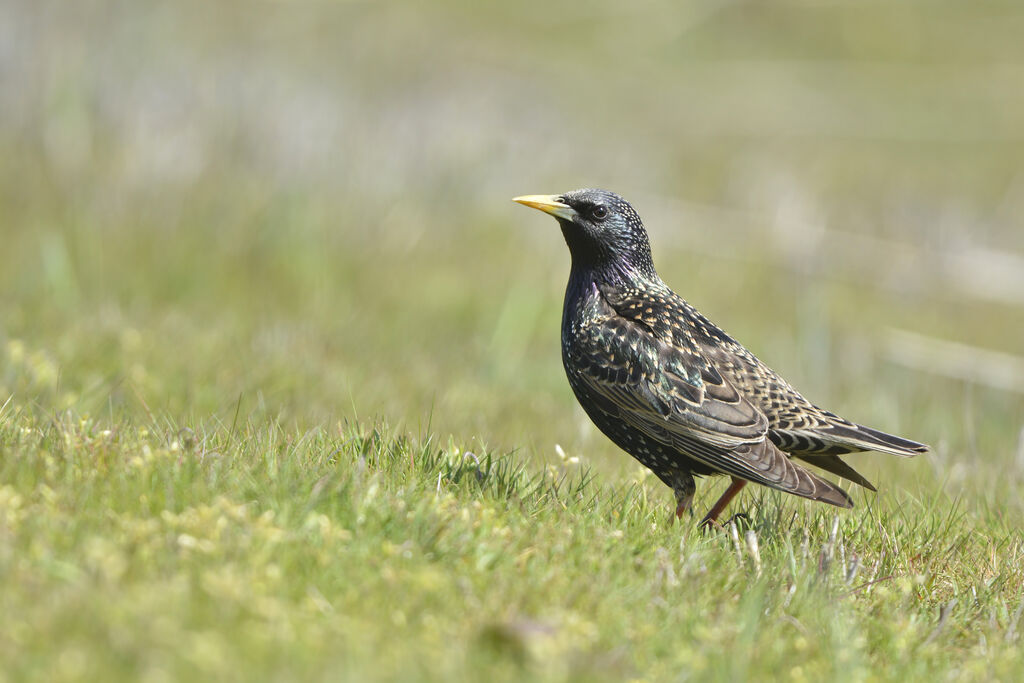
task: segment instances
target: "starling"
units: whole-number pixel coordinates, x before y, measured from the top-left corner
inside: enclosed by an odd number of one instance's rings
[[[853,423],[808,401],[795,388],[670,289],[656,274],[644,225],[633,207],[616,193],[595,189],[582,189],[560,195],[521,196],[513,200],[556,217],[571,254],[571,268],[564,301],[561,334],[563,364],[573,392],[592,421],[608,438],[651,470],[675,492],[677,517],[690,509],[695,491],[694,476],[728,474],[733,482],[701,522],[710,525],[748,481],[840,507],[854,506],[846,491],[792,461],[796,458],[874,491],[875,487],[838,456],[845,453],[872,450],[907,457],[929,450],[926,445]]]

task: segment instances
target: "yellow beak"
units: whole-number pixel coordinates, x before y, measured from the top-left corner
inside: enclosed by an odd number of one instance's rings
[[[512,199],[516,202],[566,220],[571,220],[576,216],[576,212],[570,206],[559,201],[558,195],[526,195]]]

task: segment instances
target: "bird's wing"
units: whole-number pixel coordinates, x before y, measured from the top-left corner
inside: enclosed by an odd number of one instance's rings
[[[682,428],[717,446],[728,447],[762,441],[767,433],[767,419],[745,399],[697,352],[673,346],[657,339],[641,325],[621,317],[614,316],[601,320],[588,322],[582,326],[569,353],[575,369],[593,389],[600,389],[624,408],[644,414],[669,426]]]
[[[647,437],[670,446],[714,470],[799,495],[845,506],[851,505],[848,496],[828,482],[793,464],[767,437],[768,427],[766,416],[739,393],[698,350],[674,345],[658,337],[644,324],[613,314],[592,319],[577,330],[573,342],[566,351],[572,374],[596,405],[614,419],[624,420]]]
[[[729,381],[767,417],[769,428],[769,437],[783,450],[793,455],[810,456],[829,456],[865,450],[874,450],[902,456],[912,456],[928,450],[926,445],[856,424],[811,403],[786,381],[737,342],[715,345],[700,340],[698,345],[702,352]]]

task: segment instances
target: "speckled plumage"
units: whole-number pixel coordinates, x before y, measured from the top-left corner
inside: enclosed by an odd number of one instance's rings
[[[907,456],[928,450],[927,446],[858,425],[811,404],[787,382],[665,285],[654,270],[647,235],[640,217],[624,199],[609,191],[586,189],[555,196],[526,196],[516,200],[556,216],[572,255],[572,266],[565,296],[561,333],[563,362],[570,385],[584,410],[605,435],[651,470],[676,493],[678,515],[689,508],[695,488],[693,475],[729,474],[735,483],[706,519],[713,519],[744,482],[752,482],[842,507],[853,506],[847,492],[791,461],[796,457],[873,490],[873,485],[837,456],[866,449]]]

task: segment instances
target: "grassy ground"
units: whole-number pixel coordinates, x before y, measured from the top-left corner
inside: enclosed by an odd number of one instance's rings
[[[1016,680],[1024,669],[1020,619],[1024,610],[1024,362],[1024,257],[1020,11],[1015,4],[936,3],[735,5],[654,3],[629,11],[595,5],[585,17],[567,8],[337,5],[60,5],[12,3],[0,7],[0,565],[0,680],[613,679]],[[660,273],[672,285],[818,402],[856,420],[932,443],[934,452],[911,461],[870,454],[852,456],[881,493],[853,493],[857,508],[844,512],[749,489],[733,505],[750,519],[733,533],[699,534],[690,523],[668,525],[671,493],[588,426],[560,371],[557,328],[568,258],[553,221],[508,202],[511,195],[605,185],[630,197],[649,224]],[[725,482],[701,481],[697,508],[710,504]]]
[[[514,457],[460,449],[366,425],[298,432],[259,419],[199,432],[172,426],[104,425],[80,418],[33,419],[21,415],[3,430],[4,591],[6,676],[48,679],[308,678],[493,679],[743,678],[776,675],[809,680],[916,679],[938,675],[968,679],[1013,678],[1022,664],[1016,629],[1021,613],[1022,553],[1017,524],[993,516],[984,519],[928,488],[872,501],[844,516],[764,493],[749,497],[750,530],[702,535],[690,525],[666,525],[668,505],[649,481],[606,483],[568,460],[543,469],[526,467]]]

